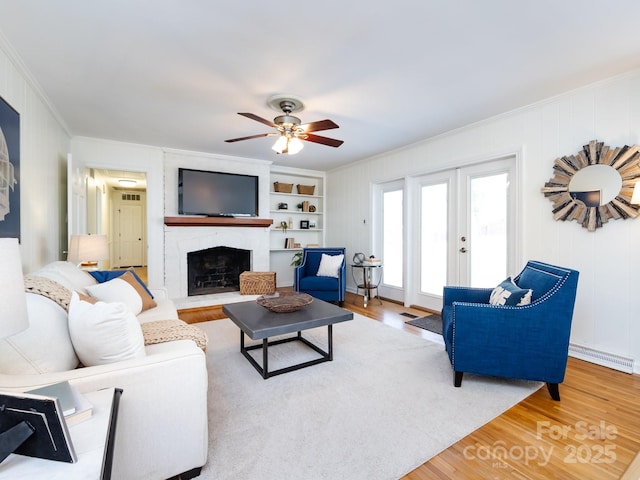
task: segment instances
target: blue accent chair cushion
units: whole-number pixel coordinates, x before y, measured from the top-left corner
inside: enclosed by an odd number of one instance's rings
[[[444,342],[454,373],[454,386],[460,386],[463,373],[469,373],[546,382],[552,398],[559,400],[558,384],[563,382],[567,364],[569,341],[579,273],[574,270],[530,260],[521,273],[513,279],[521,289],[532,289],[532,299],[530,304],[521,306],[507,305],[492,305],[489,301],[493,288],[475,288],[451,286],[444,286],[442,317]]]
[[[297,292],[306,293],[314,297],[325,301],[343,303],[346,295],[346,264],[344,260],[345,248],[341,247],[322,247],[320,248],[304,248],[302,254],[302,259],[301,263],[294,271],[294,290]],[[317,275],[319,269],[323,254],[334,256],[339,255],[343,255],[342,263],[338,269],[338,277]]]

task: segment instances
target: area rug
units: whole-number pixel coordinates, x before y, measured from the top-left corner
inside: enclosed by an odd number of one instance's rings
[[[342,479],[391,480],[401,477],[540,388],[541,383],[490,378],[466,374],[462,388],[453,387],[453,373],[442,345],[426,340],[354,313],[354,320],[333,326],[334,360],[264,380],[239,351],[239,329],[228,319],[199,323],[209,336],[207,356],[209,376],[209,455],[200,477],[204,480],[241,479],[317,480]],[[296,341],[270,348],[270,369],[314,358],[317,354]],[[326,348],[327,328],[306,331],[304,335]]]
[[[417,318],[406,322],[406,324],[418,327],[422,329],[426,330],[442,335],[442,320],[440,316],[435,314]]]

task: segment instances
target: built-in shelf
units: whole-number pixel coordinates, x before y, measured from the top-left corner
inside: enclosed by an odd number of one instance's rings
[[[175,217],[164,217],[164,224],[167,226],[195,227],[199,226],[216,227],[270,227],[273,223],[273,219],[249,217],[202,217],[179,216]]]

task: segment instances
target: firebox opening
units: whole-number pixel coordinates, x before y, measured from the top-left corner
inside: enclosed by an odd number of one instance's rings
[[[239,276],[242,272],[251,270],[251,251],[228,247],[220,246],[203,250],[187,253],[188,291],[188,296],[214,294],[241,290]]]

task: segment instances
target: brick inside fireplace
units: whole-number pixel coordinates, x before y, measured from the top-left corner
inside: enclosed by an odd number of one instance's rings
[[[219,246],[187,253],[188,296],[215,294],[240,290],[240,273],[251,270],[251,251],[223,246]]]

